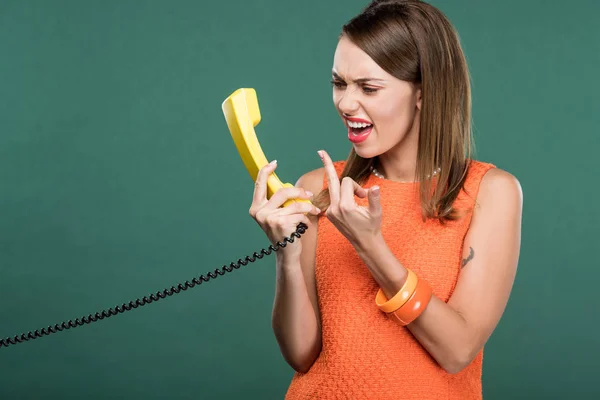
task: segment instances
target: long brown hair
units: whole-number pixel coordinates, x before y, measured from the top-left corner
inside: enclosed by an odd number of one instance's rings
[[[437,8],[419,0],[374,0],[362,12],[344,25],[340,37],[345,36],[372,58],[381,68],[398,79],[420,84],[422,93],[420,127],[416,171],[416,176],[419,186],[423,218],[434,218],[443,223],[447,220],[454,220],[461,217],[452,205],[464,185],[473,149],[471,126],[471,94],[468,67],[456,32],[450,22]],[[378,159],[360,158],[352,148],[339,181],[346,175],[362,185],[367,179]],[[312,202],[324,211],[329,204],[329,194],[326,188]],[[440,170],[434,179],[429,177],[438,166]]]

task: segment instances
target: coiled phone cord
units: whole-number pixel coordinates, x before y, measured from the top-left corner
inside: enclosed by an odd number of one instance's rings
[[[257,258],[262,259],[265,255],[269,255],[273,252],[286,247],[287,243],[293,243],[296,238],[300,238],[308,228],[303,222],[297,225],[296,231],[291,234],[289,238],[284,238],[282,242],[277,242],[276,246],[271,245],[266,249],[261,249],[260,254],[256,252],[251,256],[246,256],[244,260],[240,259],[222,267],[214,270],[214,272],[208,272],[206,276],[202,275],[184,283],[180,283],[176,286],[156,292],[142,298],[98,312],[79,318],[37,330],[19,335],[10,338],[0,339],[0,348],[31,340],[67,329],[74,328],[100,320],[137,308],[180,292],[194,287],[219,276],[232,271],[246,265],[250,262],[254,262]]]

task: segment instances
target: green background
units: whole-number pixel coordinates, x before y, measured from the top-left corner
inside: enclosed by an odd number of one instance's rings
[[[367,0],[244,1],[0,1],[0,337],[12,336],[116,305],[205,273],[267,246],[267,238],[248,214],[253,185],[235,149],[221,111],[221,102],[238,87],[256,88],[263,119],[257,130],[266,157],[279,159],[278,176],[292,184],[304,172],[322,165],[315,151],[323,147],[336,159],[344,159],[351,148],[331,101],[330,74],[337,37],[342,24],[361,10]],[[432,2],[448,15],[460,33],[472,74],[477,157],[513,173],[522,183],[525,201],[520,265],[512,296],[503,319],[486,347],[483,382],[485,399],[590,399],[600,397],[597,381],[600,347],[597,290],[600,274],[597,152],[600,148],[600,30],[598,23],[600,4],[594,0],[566,2],[534,0],[437,2]],[[280,355],[269,323],[274,290],[273,256],[171,298],[107,320],[0,350],[0,398],[219,398],[277,399],[283,396],[293,373]]]

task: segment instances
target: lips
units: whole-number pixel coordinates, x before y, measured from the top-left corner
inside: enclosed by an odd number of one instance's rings
[[[357,118],[346,118],[346,124],[348,128],[348,139],[353,143],[360,143],[366,140],[372,131],[373,127],[371,122],[363,119]]]
[[[372,125],[371,127],[365,128],[360,131],[361,132],[355,133],[356,130],[352,128],[348,128],[348,139],[353,143],[358,143],[362,142],[367,139],[370,134],[372,130]]]
[[[373,124],[370,121],[358,118],[345,117],[347,118],[344,118],[348,121],[360,123]]]

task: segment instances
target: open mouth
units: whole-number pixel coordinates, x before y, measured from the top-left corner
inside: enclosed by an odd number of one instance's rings
[[[347,121],[348,131],[348,139],[354,143],[358,143],[363,141],[367,139],[373,128],[372,124],[363,120],[359,121],[352,121],[348,119]]]
[[[359,135],[371,129],[373,125],[369,123],[363,122],[359,122],[347,121],[347,124],[349,129],[352,134]]]
[[[362,135],[366,133],[372,129],[372,124],[371,126],[358,128],[351,128],[349,129],[351,134],[358,136]]]

